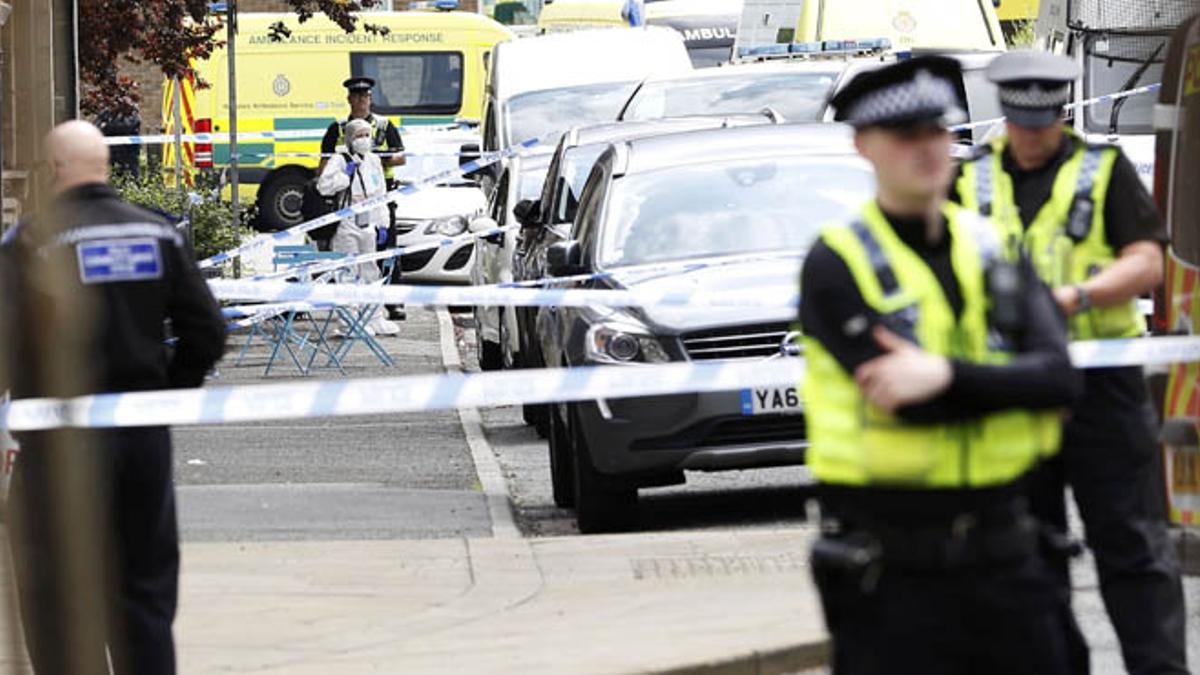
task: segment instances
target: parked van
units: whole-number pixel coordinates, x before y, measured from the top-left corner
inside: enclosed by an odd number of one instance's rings
[[[1200,155],[1200,17],[1195,17],[1176,30],[1167,48],[1162,83],[1154,116],[1156,130],[1155,197],[1167,223],[1171,238],[1163,293],[1157,297],[1154,327],[1156,333],[1200,335],[1200,173],[1197,169],[1197,159]],[[1195,423],[1200,414],[1200,363],[1172,365],[1162,392],[1163,438],[1166,445],[1166,476],[1172,523],[1194,527],[1200,525],[1200,441]],[[1190,573],[1200,573],[1198,551],[1184,557]]]
[[[331,21],[318,15],[301,24],[290,14],[241,13],[236,48],[238,132],[307,130],[314,136],[297,140],[247,140],[238,143],[240,195],[246,200],[257,199],[263,228],[277,229],[300,223],[303,188],[317,167],[321,135],[331,122],[348,115],[344,79],[362,74],[376,79],[373,110],[402,126],[443,125],[463,120],[479,121],[483,105],[485,56],[495,44],[513,38],[512,32],[495,21],[473,13],[416,11],[372,14],[369,22],[390,29],[385,36],[360,31],[348,34]],[[229,103],[227,50],[217,48],[210,59],[195,63],[198,77],[209,84],[200,89],[195,80],[180,83],[182,132],[228,132]],[[182,150],[188,170],[223,170],[229,165],[229,143],[186,144]],[[174,132],[173,84],[168,81],[163,98],[163,126],[169,134]],[[280,42],[270,40],[271,26],[282,20],[292,32]],[[174,163],[174,148],[168,144],[164,166],[169,172]],[[398,173],[402,180],[414,171],[411,167]],[[287,156],[274,153],[314,153],[310,156]]]
[[[898,51],[927,50],[960,51],[1003,51],[1007,47],[991,0],[745,0],[737,37],[736,54],[744,54],[747,50],[777,44],[886,39]]]
[[[497,44],[492,52],[482,125],[482,145],[485,152],[498,151],[537,137],[545,147],[553,148],[559,135],[569,127],[615,120],[620,109],[639,82],[650,75],[690,72],[692,68],[682,37],[674,30],[652,26],[641,28],[590,30],[541,36]],[[500,174],[498,166],[484,176],[486,191],[490,194],[490,184]]]
[[[743,4],[741,0],[653,0],[644,4],[644,20],[647,25],[668,27],[676,30],[682,35],[694,67],[710,67],[729,61]],[[629,18],[625,13],[626,2],[622,0],[557,0],[543,7],[538,19],[538,27],[544,34],[595,28],[629,27]]]
[[[1070,56],[1082,64],[1084,72],[1072,91],[1076,102],[1162,82],[1168,41],[1172,32],[1195,11],[1194,0],[1125,0],[1116,12],[1108,0],[1042,0],[1035,35],[1037,48]],[[1074,127],[1092,142],[1117,142],[1133,162],[1142,180],[1150,187],[1154,176],[1154,155],[1153,112],[1156,97],[1152,91],[1118,101],[1109,101],[1089,106],[1074,114]]]

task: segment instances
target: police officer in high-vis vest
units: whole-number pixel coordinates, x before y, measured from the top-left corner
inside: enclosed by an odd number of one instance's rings
[[[1027,511],[1025,479],[1041,460],[1058,450],[1062,411],[1078,393],[1078,379],[1070,365],[1063,325],[1050,294],[1025,260],[1005,254],[991,222],[944,199],[953,174],[949,124],[963,117],[953,81],[962,78],[957,60],[922,56],[857,76],[832,101],[839,119],[855,126],[855,148],[876,168],[877,194],[851,221],[826,228],[807,256],[802,273],[800,314],[807,367],[803,388],[810,439],[808,459],[822,510],[822,537],[813,545],[812,565],[832,639],[834,673],[1067,673],[1067,652],[1061,616],[1067,604],[1046,563],[1047,538]]]
[[[365,120],[372,127],[373,151],[379,155],[384,167],[388,190],[392,190],[398,187],[394,169],[405,164],[404,145],[399,131],[389,118],[383,115],[375,115],[372,111],[373,96],[372,91],[376,83],[373,78],[362,76],[347,78],[342,84],[347,90],[347,101],[350,106],[350,114],[345,118],[331,123],[322,139],[321,150],[323,157],[320,161],[316,175],[322,175],[328,157],[338,152],[345,144],[345,126],[350,120],[359,119]],[[389,203],[390,220],[384,241],[379,242],[378,250],[395,246],[397,237],[396,220],[396,203]],[[402,306],[388,306],[389,319],[400,320],[405,316]],[[400,267],[398,260],[392,269],[391,283],[398,283],[400,279]]]
[[[954,192],[964,206],[991,216],[1006,246],[1026,252],[1068,320],[1072,340],[1134,338],[1146,330],[1136,299],[1161,283],[1165,232],[1154,203],[1130,162],[1116,146],[1088,143],[1063,123],[1063,108],[1080,68],[1070,59],[1036,51],[1012,51],[994,60],[987,76],[998,84],[1000,101],[1007,120],[1007,134],[982,147],[974,159],[963,164]],[[1086,369],[1084,394],[1074,407],[1064,433],[1063,454],[1039,478],[1034,504],[1037,514],[1061,528],[1067,527],[1063,483],[1070,485],[1084,523],[1088,545],[1094,553],[1103,600],[1121,643],[1126,668],[1132,673],[1186,673],[1185,614],[1178,565],[1168,540],[1157,445],[1141,367]],[[1064,586],[1070,583],[1065,563],[1057,569]]]

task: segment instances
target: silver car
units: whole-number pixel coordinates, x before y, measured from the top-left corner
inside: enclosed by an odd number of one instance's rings
[[[743,292],[748,297],[795,293],[801,257],[825,223],[845,218],[871,196],[874,184],[870,168],[853,151],[849,129],[840,124],[816,124],[745,127],[691,132],[613,143],[597,162],[581,194],[571,239],[549,247],[546,264],[552,277],[572,276],[562,286],[598,289],[640,289],[696,294]],[[551,406],[549,435],[552,479],[556,503],[574,506],[580,530],[590,532],[625,529],[636,521],[637,489],[681,483],[687,470],[711,471],[803,463],[806,441],[802,403],[793,387],[579,402]],[[602,364],[628,368],[654,362],[775,358],[791,340],[796,311],[745,307],[704,308],[687,305],[616,310],[597,307],[543,309],[536,318],[540,347],[547,367],[571,367]]]

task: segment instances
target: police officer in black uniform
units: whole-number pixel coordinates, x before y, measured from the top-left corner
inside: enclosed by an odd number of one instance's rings
[[[962,168],[952,196],[966,206],[990,214],[1008,243],[1027,252],[1068,320],[1072,339],[1110,339],[1136,337],[1146,330],[1136,299],[1161,283],[1165,229],[1152,198],[1123,152],[1117,146],[1090,144],[1063,123],[1063,109],[1080,68],[1068,58],[1021,49],[998,57],[987,70],[988,77],[999,86],[999,98],[1007,120],[1007,133],[983,147]],[[1065,531],[1067,525],[1063,484],[1070,485],[1084,523],[1088,545],[1094,553],[1103,600],[1119,638],[1126,667],[1133,674],[1186,672],[1185,615],[1179,567],[1166,532],[1165,498],[1152,412],[1140,366],[1085,370],[1085,393],[1072,409],[1061,454],[1039,477],[1033,505],[1040,516]],[[1069,588],[1069,570],[1064,562],[1057,570],[1064,588]]]
[[[836,675],[866,673],[1067,673],[1067,648],[1060,618],[1066,603],[1045,562],[1049,541],[1027,511],[1024,481],[1042,457],[1055,452],[1061,425],[1059,412],[1079,391],[1066,349],[1065,331],[1050,294],[1025,260],[1004,257],[990,222],[943,199],[953,174],[947,125],[963,116],[954,83],[962,77],[957,60],[923,56],[857,76],[832,100],[838,119],[854,125],[856,149],[876,167],[877,196],[847,223],[826,227],[806,258],[802,272],[800,317],[807,365],[804,386],[810,441],[808,460],[822,508],[822,536],[813,547],[812,565],[833,643],[832,666]]]
[[[47,138],[57,202],[23,226],[14,240],[0,249],[8,295],[1,306],[14,399],[46,395],[16,364],[31,362],[39,347],[13,330],[32,315],[31,303],[58,303],[53,293],[25,282],[48,264],[71,279],[64,291],[86,308],[89,321],[80,327],[82,358],[92,369],[77,394],[197,387],[224,351],[225,327],[221,312],[200,273],[184,236],[159,216],[124,202],[108,184],[108,152],[100,131],[86,122],[74,121],[58,126]],[[68,672],[73,658],[93,665],[87,672],[107,672],[109,658],[116,673],[170,674],[176,672],[172,628],[176,605],[179,564],[170,433],[166,426],[95,431],[87,436],[97,462],[103,502],[92,507],[100,514],[107,583],[100,589],[67,588],[52,572],[68,553],[62,547],[52,476],[54,462],[79,460],[59,455],[45,432],[19,434],[22,452],[16,463],[9,502],[10,533],[27,646],[35,670],[42,675]],[[107,615],[106,643],[82,645],[82,653],[66,654],[70,640],[61,616],[61,593],[93,592]]]
[[[393,190],[399,187],[390,168],[405,165],[405,158],[402,154],[404,147],[399,131],[386,116],[377,116],[371,111],[372,99],[372,90],[376,83],[374,78],[359,76],[346,79],[343,83],[348,92],[347,100],[351,109],[348,117],[330,124],[321,142],[322,159],[317,172],[318,177],[323,171],[327,157],[339,151],[344,145],[343,127],[350,119],[362,119],[371,124],[373,131],[374,153],[398,153],[380,157],[387,179],[388,190]],[[398,234],[396,227],[396,203],[392,201],[389,205],[390,218],[386,241],[378,243],[378,250],[395,247]],[[406,317],[402,306],[388,306],[389,318],[393,320],[401,320]],[[392,267],[391,284],[400,282],[401,267],[397,259]]]

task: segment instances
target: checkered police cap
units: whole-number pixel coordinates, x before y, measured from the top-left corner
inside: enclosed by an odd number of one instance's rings
[[[1040,82],[1034,82],[1021,82],[1007,83],[999,87],[999,98],[1001,103],[1006,106],[1032,109],[1059,108],[1067,104],[1070,97],[1070,83]]]
[[[951,58],[930,56],[911,59],[876,70],[860,73],[830,101],[837,111],[836,120],[847,122],[857,128],[876,126],[902,126],[911,124],[930,123],[946,126],[962,120],[966,117],[961,109],[954,78],[962,73],[958,62]]]

